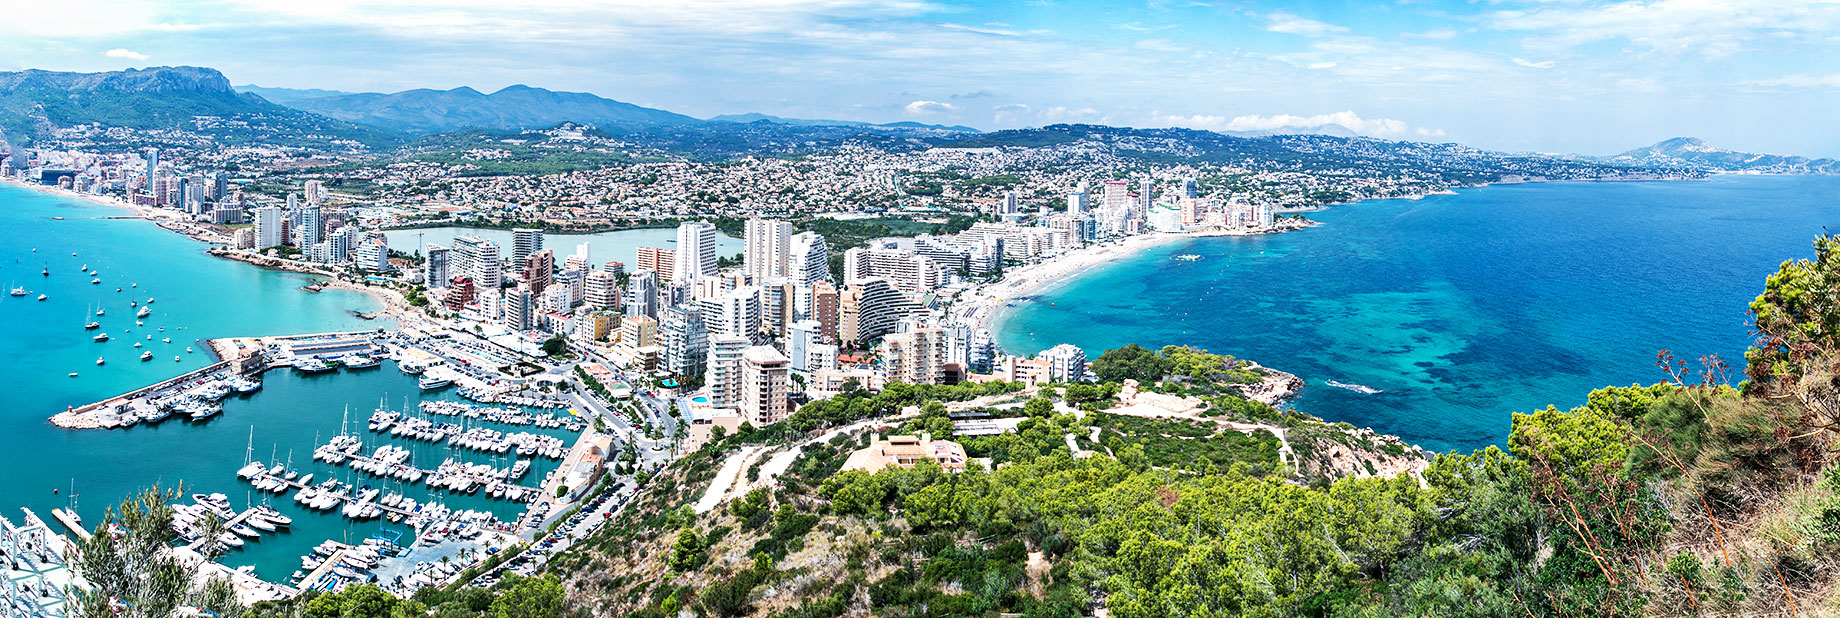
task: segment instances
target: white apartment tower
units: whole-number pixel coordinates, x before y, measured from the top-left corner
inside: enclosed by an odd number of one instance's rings
[[[751,218],[746,222],[744,259],[745,273],[757,283],[788,274],[788,259],[792,235],[792,225],[788,222],[756,218]]]
[[[717,231],[714,225],[707,222],[698,221],[682,223],[678,228],[672,276],[672,283],[682,285],[692,285],[696,279],[715,274],[717,269],[716,237]]]
[[[270,206],[257,209],[255,223],[257,248],[263,250],[283,244],[284,240],[282,225],[284,220],[282,209],[277,207]]]
[[[704,383],[711,406],[721,408],[730,408],[736,406],[741,394],[741,368],[742,352],[751,345],[747,338],[712,333],[709,339]]]
[[[805,232],[791,236],[787,267],[785,275],[797,285],[809,285],[829,278],[829,251],[824,237],[812,232]]]

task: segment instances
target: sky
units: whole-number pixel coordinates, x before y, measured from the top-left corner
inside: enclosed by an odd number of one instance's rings
[[[1525,0],[1324,2],[1027,0],[1012,2],[945,0],[402,0],[62,0],[12,3],[0,25],[0,69],[95,71],[166,65],[207,66],[223,71],[234,84],[379,92],[469,86],[488,92],[513,84],[583,92],[699,117],[754,112],[801,118],[962,124],[988,130],[1072,122],[1220,130],[1300,129],[1335,123],[1375,137],[1458,143],[1500,150],[1609,154],[1676,136],[1696,136],[1727,149],[1840,157],[1840,0]]]

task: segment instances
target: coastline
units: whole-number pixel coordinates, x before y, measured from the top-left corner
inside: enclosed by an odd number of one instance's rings
[[[1098,268],[1136,256],[1151,248],[1181,241],[1205,238],[1266,235],[1300,230],[1321,225],[1317,222],[1305,220],[1301,223],[1282,224],[1269,230],[1247,231],[1214,230],[1176,233],[1168,232],[1145,234],[1086,246],[1033,263],[1005,271],[1002,279],[967,291],[954,302],[952,313],[962,321],[981,328],[994,330],[997,314],[1015,299],[1037,295],[1073,281],[1077,277]]]
[[[143,219],[160,228],[212,246],[204,252],[214,257],[243,262],[263,269],[291,272],[323,277],[326,286],[363,293],[374,299],[380,306],[377,317],[386,318],[400,325],[403,321],[400,313],[407,308],[406,300],[395,290],[373,286],[355,285],[339,280],[336,274],[317,270],[292,261],[269,258],[225,247],[229,241],[213,228],[186,221],[176,210],[136,205],[122,200],[100,195],[80,193],[53,186],[23,182],[13,179],[0,179],[8,185],[46,195],[79,200],[93,204],[128,211],[132,216],[111,218]]]

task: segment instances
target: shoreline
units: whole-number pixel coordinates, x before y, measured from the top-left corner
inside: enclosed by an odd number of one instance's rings
[[[403,322],[397,312],[405,310],[407,303],[400,293],[392,289],[373,286],[355,285],[339,280],[336,274],[296,265],[293,261],[270,258],[226,247],[228,240],[212,229],[187,221],[176,210],[136,205],[108,196],[80,193],[53,186],[21,182],[14,179],[0,179],[7,185],[49,196],[80,200],[88,203],[127,211],[133,215],[127,217],[113,216],[109,219],[143,219],[162,229],[211,246],[204,250],[206,254],[217,258],[240,262],[268,270],[295,273],[324,278],[325,286],[362,293],[376,301],[379,306],[377,318],[387,318],[399,325]]]
[[[1283,223],[1268,230],[1248,231],[1211,230],[1195,232],[1165,232],[1139,235],[1086,246],[1007,271],[1001,280],[973,288],[955,301],[951,313],[975,327],[993,331],[1000,322],[997,317],[1002,310],[1012,306],[1012,301],[1038,295],[1072,282],[1079,276],[1096,269],[1137,256],[1149,249],[1181,241],[1208,238],[1257,236],[1290,232],[1320,226],[1320,222],[1305,220],[1305,223]]]

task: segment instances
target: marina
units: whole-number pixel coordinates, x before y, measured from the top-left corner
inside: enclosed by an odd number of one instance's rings
[[[14,267],[19,296],[0,295],[2,316],[23,327],[0,339],[0,352],[18,360],[11,369],[33,385],[13,399],[15,413],[0,418],[0,447],[9,453],[15,473],[0,478],[1,509],[35,508],[50,524],[28,517],[49,539],[76,538],[120,499],[155,484],[193,498],[174,503],[175,517],[199,524],[212,517],[227,529],[207,539],[192,524],[190,540],[173,551],[231,548],[205,568],[229,578],[248,602],[371,580],[396,588],[449,580],[468,565],[534,534],[558,509],[553,498],[574,470],[606,448],[558,396],[533,391],[498,368],[523,362],[523,352],[468,333],[401,333],[373,298],[307,275],[264,270],[207,256],[194,241],[129,218],[72,215],[50,230],[48,213],[115,212],[106,206],[0,186],[0,259],[0,270]],[[310,458],[312,451],[343,431],[342,409],[374,410],[382,400],[407,418],[462,428],[433,440],[351,426],[367,447],[337,464]],[[357,469],[396,457],[423,476],[419,483]],[[250,479],[236,476],[253,448],[265,445],[274,453]],[[348,497],[327,510],[294,499],[309,488]],[[450,382],[452,387],[419,388],[422,375]],[[250,306],[287,307],[286,311],[249,311]],[[323,287],[317,294],[300,291],[303,284]],[[429,485],[436,474],[454,485]],[[316,550],[347,551],[335,559]],[[60,276],[82,267],[84,277]]]

